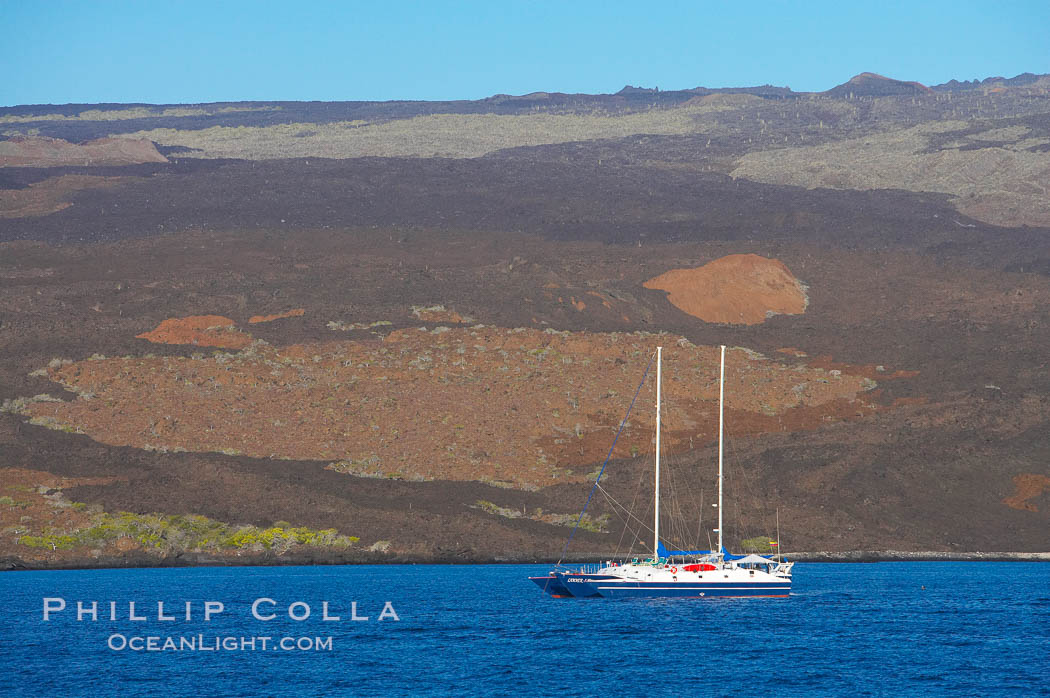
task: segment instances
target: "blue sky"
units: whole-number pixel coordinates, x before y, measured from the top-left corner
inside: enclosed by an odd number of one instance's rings
[[[1050,0],[1005,2],[935,1],[743,2],[698,0],[657,4],[589,0],[554,2],[382,2],[139,0],[0,0],[0,71],[0,104],[125,102],[184,103],[243,100],[316,100],[475,99],[498,93],[522,94],[533,91],[614,92],[628,84],[666,89],[773,84],[814,91],[827,89],[864,70],[931,84],[949,80],[1050,71]]]

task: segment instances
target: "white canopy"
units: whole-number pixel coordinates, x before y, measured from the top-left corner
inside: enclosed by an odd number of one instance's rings
[[[738,565],[743,564],[777,564],[774,560],[760,556],[756,554],[750,554],[742,558],[734,560]]]

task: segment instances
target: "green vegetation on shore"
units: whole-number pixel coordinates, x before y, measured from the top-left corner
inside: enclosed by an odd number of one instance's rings
[[[545,513],[540,507],[528,512],[499,506],[486,500],[478,500],[474,507],[491,514],[511,519],[523,518],[553,525],[574,527],[579,519],[579,529],[595,533],[607,533],[608,514],[593,519],[589,514],[584,514],[580,517],[574,514],[561,514]]]
[[[767,536],[758,536],[756,537],[742,540],[740,544],[743,551],[750,553],[767,554],[775,552],[775,540]]]
[[[341,549],[348,548],[358,541],[358,537],[341,535],[334,529],[317,530],[304,527],[294,527],[284,521],[267,528],[252,526],[235,526],[198,515],[137,514],[128,512],[113,514],[103,512],[95,515],[90,526],[63,532],[47,530],[41,535],[22,535],[16,540],[19,544],[35,548],[62,550],[84,547],[99,549],[109,543],[125,538],[147,551],[168,554],[186,552],[227,552],[232,551],[284,553],[298,546],[310,546]]]

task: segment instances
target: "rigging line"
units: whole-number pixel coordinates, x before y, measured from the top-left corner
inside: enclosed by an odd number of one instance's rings
[[[684,544],[688,544],[689,538],[688,534],[691,527],[688,523],[690,518],[687,514],[686,507],[690,502],[688,501],[690,492],[688,485],[688,477],[680,477],[681,482],[677,486],[681,493],[678,505],[680,519],[679,523]]]
[[[628,529],[628,520],[620,516],[619,513],[614,511],[619,519],[620,518],[623,524],[620,537],[614,549],[617,557],[619,554],[619,552],[623,544],[623,541],[627,533]]]
[[[703,518],[703,488],[698,485],[700,481],[699,464],[694,450],[692,457],[691,469],[694,477],[686,481],[686,489],[691,507],[689,511],[691,518],[686,523],[687,536],[693,543],[694,547],[699,548],[701,543],[701,529]],[[700,494],[697,500],[696,487],[699,487]],[[695,535],[693,531],[694,521],[696,528]]]
[[[640,541],[639,533],[639,529],[632,527],[632,522],[628,519],[624,518],[624,530],[620,540],[617,544],[616,551],[617,555],[618,555],[623,546],[623,541],[627,534],[630,534],[632,541],[628,547],[633,549],[635,543]],[[614,512],[616,506],[623,507],[615,502],[610,502],[610,505],[614,507]],[[644,529],[644,524],[640,521],[638,522]],[[619,516],[620,511],[616,511],[617,515]]]
[[[655,352],[651,357],[636,391],[615,436],[609,451],[605,459],[578,519],[572,530],[568,539],[565,544],[555,567],[560,566],[563,559],[589,505],[603,473],[606,468],[636,400],[644,384],[655,356]]]
[[[625,534],[629,533],[631,537],[629,545],[624,548],[622,538],[617,546],[613,558],[620,557],[622,551],[626,551],[626,555],[630,555],[636,544],[642,544],[641,533],[639,529],[632,528],[628,525],[625,525],[624,530]]]
[[[668,488],[671,494],[671,501],[668,509],[669,519],[669,528],[671,535],[668,540],[674,542],[676,547],[681,548],[688,547],[688,535],[684,509],[682,505],[684,498],[682,493],[687,492],[689,477],[683,477],[682,458],[678,456],[670,456],[668,460]]]
[[[625,525],[634,537],[634,541],[631,544],[630,549],[633,550],[635,543],[645,545],[639,536],[637,530],[628,528],[631,519],[633,519],[649,534],[653,533],[654,529],[647,524],[644,520],[640,519],[629,510],[624,510],[629,518],[625,521]],[[599,490],[603,493],[610,502],[622,508],[624,506],[611,497],[605,489],[599,486]],[[651,511],[655,498],[651,495],[646,511]]]
[[[641,491],[642,481],[645,476],[645,471],[640,469],[638,479],[635,486],[630,507],[626,509],[629,517],[634,510],[640,491]],[[617,544],[616,549],[617,554],[619,554],[623,539],[628,530],[629,519],[622,519],[624,524],[620,539]],[[635,543],[639,541],[637,534],[632,528],[631,532],[634,538],[628,550],[629,554],[633,549]],[[647,447],[643,462],[647,462],[652,451],[652,442],[650,441]],[[607,497],[611,496],[606,493]],[[637,460],[637,455],[634,459]]]
[[[683,519],[682,523],[685,540],[695,543],[699,543],[699,537],[694,539],[691,534],[693,517],[698,518],[702,515],[701,504],[698,504],[695,490],[693,486],[696,477],[685,477],[683,487],[687,496],[682,499],[688,499],[687,504],[691,505],[687,513],[684,506],[682,509],[682,515]],[[695,461],[692,470],[695,475]],[[700,547],[695,544],[691,547]]]
[[[697,546],[690,546],[691,538],[689,521],[692,517],[687,515],[687,505],[692,504],[695,510],[695,498],[692,494],[690,474],[686,466],[684,457],[680,456],[675,462],[676,468],[675,472],[674,485],[676,500],[675,505],[677,512],[678,520],[675,526],[681,541],[680,547],[685,548]]]
[[[645,546],[638,532],[632,529],[631,532],[633,538],[630,543],[626,548],[617,550],[614,558],[628,558],[633,556],[633,552],[636,546]]]
[[[620,539],[617,544],[614,557],[618,557],[623,547],[624,539],[629,532],[631,537],[631,541],[628,548],[633,549],[635,543],[640,541],[639,531],[631,526],[631,521],[627,518],[621,517],[624,523],[622,534]],[[623,505],[620,504],[606,495],[606,497],[615,514],[620,517],[620,512],[617,508],[623,509]],[[605,492],[599,488],[604,494]]]
[[[601,488],[598,489],[605,495],[607,500],[614,515],[619,519],[622,524],[621,534],[614,549],[615,553],[614,557],[619,556],[625,538],[630,530],[632,537],[638,535],[630,527],[630,522],[629,517],[623,516],[617,507],[624,508],[619,503],[614,500]]]
[[[618,555],[628,530],[629,519],[621,516],[619,512],[614,510],[616,516],[621,519],[623,526],[620,538],[617,543],[615,550]],[[637,487],[632,500],[631,508],[633,508],[637,498]],[[604,488],[601,488],[606,497],[610,499],[610,495],[605,492]],[[628,513],[631,509],[627,509]]]
[[[738,465],[735,459],[736,453],[727,428],[724,428],[724,461],[729,463],[730,467],[725,470],[724,481],[725,499],[732,511],[731,517],[724,509],[723,513],[723,528],[733,527],[737,537],[738,544],[749,537],[748,532],[741,521],[739,501],[740,497],[739,490],[747,487],[746,481],[740,489],[736,486],[738,482],[737,476],[742,469],[734,466]],[[727,534],[723,530],[723,537],[727,539]]]
[[[697,543],[688,547],[699,548],[699,536],[694,540],[692,533],[692,517],[701,518],[701,506],[697,501],[694,485],[697,475],[697,463],[695,459],[695,453],[691,453],[690,462],[687,463],[685,454],[680,454],[672,460],[673,467],[668,469],[672,471],[673,490],[676,494],[675,506],[680,519],[677,523],[680,528],[683,541]]]
[[[599,490],[606,498],[608,504],[618,518],[620,518],[624,525],[624,533],[617,545],[617,548],[621,544],[628,530],[634,531],[630,527],[632,518],[634,518],[624,506],[612,498],[600,487]]]
[[[609,503],[623,511],[626,517],[626,521],[628,522],[632,519],[639,524],[649,532],[652,532],[652,528],[647,526],[645,522],[637,517],[628,509],[609,494],[608,491],[599,485],[598,489],[606,498]]]
[[[668,510],[670,538],[678,540],[678,547],[699,547],[699,545],[688,545],[692,538],[691,531],[692,527],[687,516],[686,504],[691,504],[693,511],[688,514],[699,513],[695,492],[692,487],[692,476],[685,464],[685,457],[681,454],[670,454],[667,460],[667,480],[671,498]],[[665,412],[667,416],[668,432],[673,433],[671,426],[675,421],[678,414],[685,411],[678,406],[671,395],[669,395]]]
[[[704,489],[701,487],[698,512],[697,527],[697,532],[695,540],[696,547],[699,548],[701,541],[701,537],[703,529],[703,515],[704,493]]]
[[[748,520],[746,524],[741,512],[741,501],[745,493],[750,497],[749,511],[761,511],[761,506],[759,500],[755,493],[755,482],[746,468],[741,467],[741,461],[735,445],[726,434],[726,459],[731,465],[730,471],[732,475],[728,477],[727,489],[731,489],[733,494],[729,498],[733,508],[733,516],[736,527],[737,540],[741,541],[751,539],[756,535],[753,521]]]
[[[667,478],[667,489],[670,493],[670,502],[667,508],[668,528],[669,535],[667,537],[668,542],[674,544],[672,547],[682,547],[680,540],[680,533],[678,524],[680,516],[680,503],[678,493],[677,480],[673,466],[672,468],[673,459],[668,457]]]
[[[727,497],[732,506],[737,541],[749,540],[761,534],[762,524],[756,524],[757,517],[753,516],[746,520],[742,513],[741,501],[746,494],[750,499],[749,511],[756,512],[762,512],[762,502],[756,494],[757,479],[750,474],[747,468],[741,466],[742,461],[738,450],[727,434],[725,439],[726,445],[726,459],[732,466],[729,470],[731,474],[726,477],[727,482],[726,489],[731,492]]]

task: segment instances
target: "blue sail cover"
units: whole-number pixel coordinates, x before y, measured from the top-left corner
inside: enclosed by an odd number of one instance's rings
[[[704,555],[709,554],[713,551],[707,550],[668,550],[661,541],[658,545],[658,555],[661,557],[668,557],[674,555]],[[723,545],[722,553],[728,557],[726,550]]]
[[[658,554],[661,558],[668,557],[675,555],[682,556],[705,555],[709,554],[713,551],[707,550],[668,550],[661,541],[658,545]],[[725,560],[737,560],[747,556],[745,555],[737,555],[729,554],[723,545],[722,550],[722,554]]]

